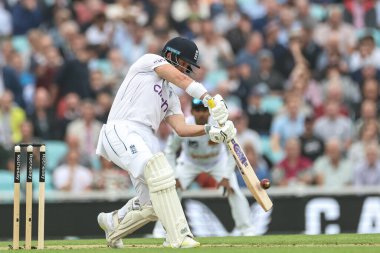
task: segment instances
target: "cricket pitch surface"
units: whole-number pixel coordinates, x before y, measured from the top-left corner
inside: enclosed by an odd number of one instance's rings
[[[149,253],[182,252],[219,253],[242,252],[263,253],[261,252],[272,253],[302,253],[306,252],[343,253],[353,253],[380,252],[380,234],[339,234],[337,235],[271,235],[248,237],[214,237],[196,238],[201,244],[200,248],[186,249],[168,249],[162,247],[163,239],[141,238],[127,238],[123,240],[125,247],[124,249],[115,249],[107,248],[105,239],[83,240],[49,240],[45,241],[45,250],[38,250],[38,252],[63,252],[61,251],[92,253],[101,252],[126,252]],[[12,241],[0,242],[0,243],[0,251],[6,251],[10,252]],[[20,249],[16,252],[24,252],[25,250]],[[37,246],[35,240],[32,246]],[[19,243],[23,248],[23,242]]]

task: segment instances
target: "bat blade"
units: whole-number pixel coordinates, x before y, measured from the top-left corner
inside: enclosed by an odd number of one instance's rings
[[[236,140],[232,139],[227,145],[230,151],[234,158],[245,183],[248,188],[255,199],[265,211],[269,211],[272,208],[273,204],[268,195],[266,191],[261,187],[260,182],[257,176],[249,162],[243,150]]]

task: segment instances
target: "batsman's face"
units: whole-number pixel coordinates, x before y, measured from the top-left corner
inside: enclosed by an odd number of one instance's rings
[[[208,109],[206,108],[204,109],[192,109],[192,115],[194,116],[196,124],[203,125],[208,123],[209,113]]]
[[[191,64],[190,64],[179,58],[178,60],[179,66],[176,66],[177,69],[183,73],[187,74],[186,73],[186,71],[190,66],[191,68]]]

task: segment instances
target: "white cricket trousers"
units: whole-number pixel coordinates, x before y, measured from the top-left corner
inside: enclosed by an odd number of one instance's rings
[[[239,187],[236,176],[233,169],[227,168],[225,167],[230,165],[226,156],[213,166],[209,167],[205,170],[204,166],[199,166],[187,161],[180,161],[183,159],[180,159],[176,167],[176,175],[182,185],[183,189],[187,189],[188,187],[200,173],[205,172],[209,174],[214,177],[217,182],[221,181],[224,175],[226,169],[230,169],[231,173],[228,178],[230,185],[234,191],[234,194],[230,194],[228,197],[229,204],[231,208],[232,216],[234,220],[236,228],[241,229],[251,227],[251,224],[249,223],[250,209],[248,201],[244,195]]]
[[[160,151],[160,147],[158,139],[154,134],[153,130],[145,125],[133,122],[115,121],[103,125],[99,138],[97,150],[97,154],[102,156],[106,159],[113,162],[121,168],[128,171],[141,205],[150,204],[149,190],[144,177],[144,169],[146,164],[152,157],[152,156]]]

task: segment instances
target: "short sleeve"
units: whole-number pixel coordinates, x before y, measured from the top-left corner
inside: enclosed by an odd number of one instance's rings
[[[133,67],[134,67],[137,72],[143,72],[152,71],[156,68],[160,66],[166,64],[170,64],[164,58],[158,55],[154,54],[145,54],[137,60]]]
[[[173,94],[169,99],[169,107],[165,115],[165,118],[169,116],[178,114],[182,115],[183,113],[181,107],[180,101],[177,95],[176,96],[172,90]]]
[[[168,110],[165,115],[165,118],[170,116],[173,115],[178,114],[182,115],[183,113],[181,107],[181,102],[180,102],[178,97],[175,93],[172,87],[170,87],[169,90],[169,106]]]

